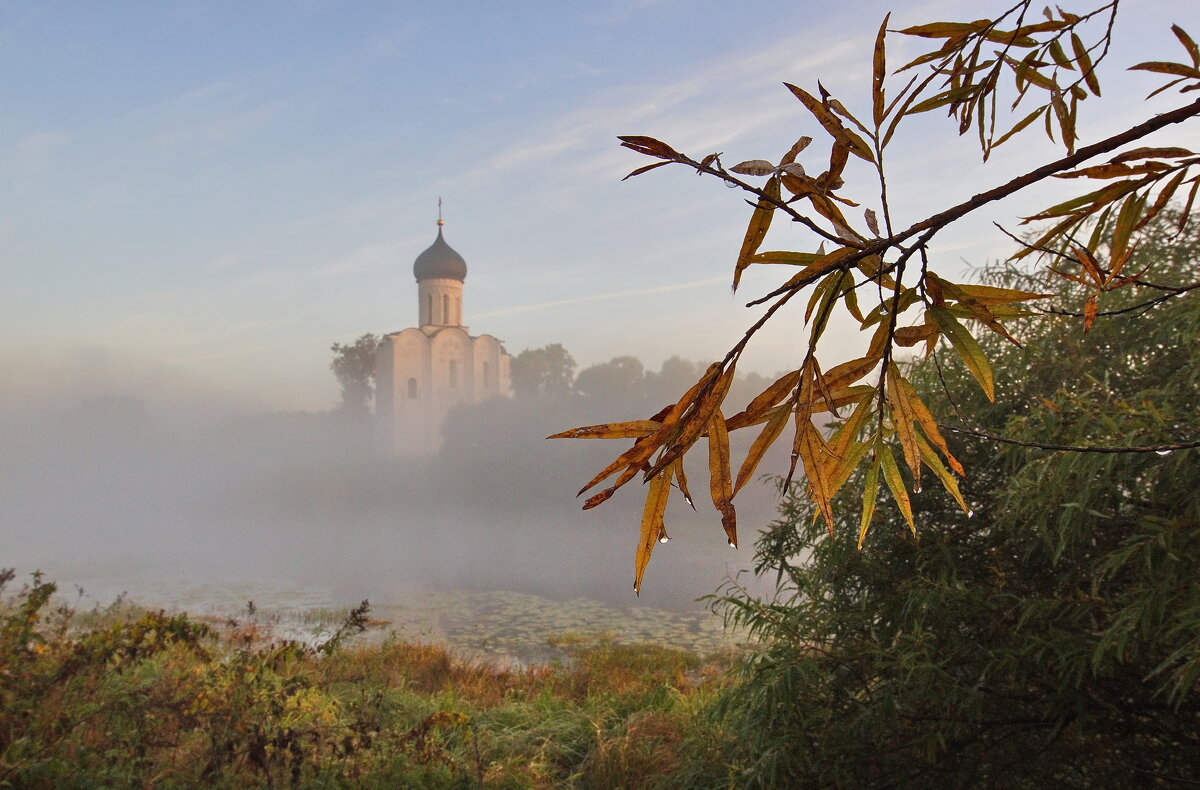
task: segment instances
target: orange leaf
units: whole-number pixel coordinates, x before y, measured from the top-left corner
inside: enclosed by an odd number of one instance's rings
[[[779,177],[772,177],[768,181],[763,190],[767,197],[760,198],[751,217],[735,266],[733,281],[733,290],[737,289],[742,272],[750,265],[752,258],[763,241],[768,230],[774,213],[775,205],[768,197],[778,201],[780,197]]]
[[[731,501],[733,495],[728,435],[723,417],[718,409],[713,415],[708,429],[709,445],[710,492],[714,505],[722,516],[722,525],[732,547],[737,548],[736,518],[734,508]]]
[[[873,120],[877,128],[881,125],[884,118],[885,97],[884,90],[884,84],[886,75],[885,54],[885,38],[890,15],[890,11],[885,17],[878,31],[873,52],[872,73],[872,86]]]
[[[601,438],[605,439],[638,438],[648,436],[658,430],[660,423],[655,421],[647,420],[634,421],[587,426],[573,429],[552,435],[546,438]]]
[[[652,479],[648,486],[646,502],[644,508],[638,545],[635,560],[635,576],[634,589],[636,594],[640,594],[640,589],[645,569],[649,561],[654,548],[664,530],[663,518],[670,492],[671,472],[667,470]]]
[[[754,441],[739,471],[732,493],[734,496],[749,481],[766,451],[777,439],[787,422],[790,415],[789,411],[785,409],[780,409],[769,419],[763,430]]]
[[[1098,307],[1097,294],[1093,293],[1088,295],[1087,299],[1085,303],[1083,328],[1085,333],[1089,331],[1093,324],[1098,314]]]

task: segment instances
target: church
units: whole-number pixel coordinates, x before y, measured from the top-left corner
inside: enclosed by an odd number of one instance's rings
[[[509,395],[509,356],[500,340],[490,335],[471,336],[463,322],[463,293],[467,270],[465,259],[445,242],[439,208],[438,233],[434,243],[416,258],[413,268],[418,298],[418,325],[383,336],[377,351],[375,375],[377,419],[381,422],[382,433],[395,455],[426,455],[436,453],[441,443],[441,429],[450,411],[457,406]]]

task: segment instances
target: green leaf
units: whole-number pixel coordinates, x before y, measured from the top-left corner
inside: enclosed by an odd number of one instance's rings
[[[968,370],[977,381],[990,401],[995,402],[994,384],[991,368],[981,348],[971,333],[947,310],[935,307],[927,312],[937,323]]]
[[[863,493],[863,500],[857,544],[857,548],[861,549],[863,542],[873,518],[877,502],[880,465],[878,459],[868,467],[866,474]]]

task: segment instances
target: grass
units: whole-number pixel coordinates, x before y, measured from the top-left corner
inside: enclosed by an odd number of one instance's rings
[[[366,610],[357,610],[337,626],[328,624],[329,640],[315,646],[269,639],[250,617],[238,622],[214,623],[118,604],[81,614],[53,603],[54,586],[36,574],[28,584],[5,595],[0,614],[0,787],[41,788],[319,787],[324,788],[648,788],[677,786],[679,771],[707,765],[719,773],[720,735],[701,715],[725,681],[730,653],[708,655],[648,644],[626,645],[605,637],[561,638],[552,647],[565,659],[545,664],[499,666],[463,657],[440,646],[390,639],[377,644],[358,644],[348,637],[368,623]],[[0,590],[13,582],[12,572],[0,574]]]

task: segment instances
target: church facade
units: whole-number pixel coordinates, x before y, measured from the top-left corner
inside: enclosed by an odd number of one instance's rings
[[[400,455],[423,455],[435,453],[440,448],[442,427],[453,407],[509,395],[509,356],[500,340],[490,335],[471,336],[463,322],[463,293],[467,270],[465,260],[445,242],[442,229],[444,222],[438,217],[438,234],[432,245],[418,256],[412,269],[418,286],[418,325],[383,336],[376,357],[376,414],[391,452]]]

